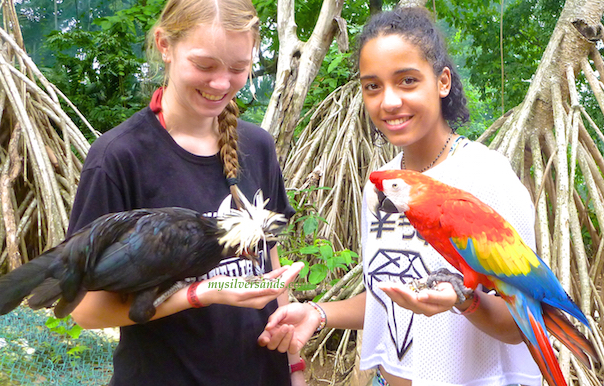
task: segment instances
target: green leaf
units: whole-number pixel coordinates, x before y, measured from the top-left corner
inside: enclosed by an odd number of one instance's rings
[[[315,246],[307,246],[302,248],[298,251],[302,254],[315,254],[320,252],[319,248]]]
[[[344,260],[346,264],[351,264],[352,262],[352,258],[351,254],[349,250],[344,250],[340,252],[340,257]]]
[[[281,266],[289,266],[293,264],[293,260],[287,259],[289,258],[281,257],[279,259]]]
[[[317,230],[318,226],[318,222],[316,218],[314,217],[310,217],[304,221],[303,227],[304,233],[306,235],[314,234],[313,233]]]
[[[333,258],[334,254],[334,253],[333,249],[331,245],[325,244],[327,245],[323,245],[319,248],[321,257],[325,260],[327,261]]]
[[[346,270],[347,270],[344,259],[340,256],[335,256],[334,258],[327,260],[327,264],[330,270],[334,270],[337,268],[342,268],[342,267]]]
[[[341,63],[344,58],[344,56],[337,56],[329,65],[327,71],[328,73],[332,73],[337,66]]]
[[[85,346],[78,345],[67,351],[67,354],[75,356],[77,356],[77,354],[78,354],[91,349],[89,347]]]
[[[303,291],[314,290],[317,286],[316,284],[308,283],[304,283],[306,284],[296,285],[295,286],[295,291]]]
[[[328,270],[327,266],[323,264],[314,264],[310,269],[309,282],[315,284],[317,284],[324,280],[327,276]]]
[[[305,278],[309,272],[310,269],[307,261],[303,261],[304,265],[304,266],[299,273],[299,277],[301,278]]]
[[[113,23],[107,20],[103,20],[99,22],[98,23],[103,30],[107,30],[110,29]]]
[[[67,333],[71,338],[75,339],[79,338],[80,335],[83,329],[82,328],[82,327],[76,324],[75,323],[67,332]]]
[[[349,270],[348,266],[343,264],[336,264],[335,268],[333,269],[337,268],[341,269],[346,272]]]
[[[46,327],[52,330],[58,327],[60,323],[60,320],[54,317],[50,316],[46,321],[45,323]]]
[[[325,291],[322,292],[313,298],[313,302],[316,302],[320,300],[323,295],[324,295]]]

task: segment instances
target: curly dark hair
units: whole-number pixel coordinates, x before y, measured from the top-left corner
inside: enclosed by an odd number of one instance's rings
[[[399,35],[418,47],[427,61],[433,65],[434,74],[440,74],[446,66],[451,70],[451,89],[447,97],[441,100],[443,116],[453,130],[469,121],[469,112],[466,105],[466,99],[460,78],[448,54],[445,41],[440,32],[433,22],[432,17],[427,9],[419,7],[402,7],[391,11],[383,12],[373,16],[365,26],[357,41],[356,57],[357,69],[361,50],[368,41],[379,36],[395,34]]]

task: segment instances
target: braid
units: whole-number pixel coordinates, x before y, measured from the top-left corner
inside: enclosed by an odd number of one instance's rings
[[[238,147],[237,119],[239,115],[239,110],[236,101],[232,99],[218,117],[220,138],[219,139],[220,155],[223,163],[224,173],[229,184],[232,196],[238,207],[242,206],[236,190],[236,186],[238,182],[238,174],[239,164],[237,151]]]

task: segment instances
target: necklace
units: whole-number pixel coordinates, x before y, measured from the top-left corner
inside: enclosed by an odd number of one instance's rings
[[[453,132],[452,130],[449,134],[448,138],[443,147],[439,153],[433,161],[427,166],[418,172],[422,173],[431,168],[439,159],[443,153],[446,148],[452,137]],[[403,154],[402,161],[401,160],[402,165],[402,169],[406,169],[404,152]]]

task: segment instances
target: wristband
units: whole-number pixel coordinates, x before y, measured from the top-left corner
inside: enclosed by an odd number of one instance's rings
[[[201,282],[197,281],[190,285],[187,291],[187,299],[190,305],[194,308],[200,308],[204,305],[200,302],[196,292],[197,288]]]
[[[289,366],[290,370],[290,374],[295,373],[293,372],[301,371],[305,370],[306,366],[306,364],[303,358],[300,358],[300,361],[292,365],[291,363]]]
[[[315,308],[320,315],[321,319],[320,323],[315,332],[319,332],[325,328],[327,320],[326,314],[324,310],[317,304],[315,302],[309,301],[308,304]]]
[[[480,298],[476,292],[475,292],[473,296],[472,301],[468,308],[466,310],[462,311],[461,311],[455,307],[454,306],[451,310],[455,313],[461,315],[468,315],[474,313],[478,308],[480,304]]]

